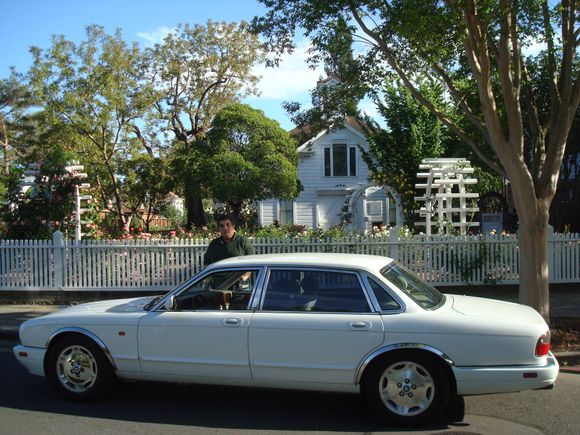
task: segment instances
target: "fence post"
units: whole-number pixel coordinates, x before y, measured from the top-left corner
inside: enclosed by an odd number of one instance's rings
[[[396,228],[390,228],[389,231],[390,256],[390,257],[396,260],[399,260],[399,250],[398,229]]]
[[[64,263],[64,244],[63,235],[61,231],[58,230],[53,233],[53,250],[54,272],[54,285],[55,289],[61,290],[63,286],[64,280],[64,272],[65,268]]]
[[[553,283],[555,275],[555,267],[554,257],[555,243],[554,230],[553,226],[549,225],[548,224],[547,245],[547,256],[549,277],[548,278],[548,283]]]

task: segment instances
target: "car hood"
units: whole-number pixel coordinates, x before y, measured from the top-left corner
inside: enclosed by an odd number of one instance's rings
[[[69,307],[54,314],[71,314],[75,313],[82,314],[93,314],[110,312],[115,313],[125,313],[144,312],[144,306],[151,301],[155,297],[151,296],[152,297],[143,297],[123,299],[108,300],[81,304]]]
[[[531,307],[515,303],[486,298],[456,295],[446,295],[452,298],[452,309],[457,312],[472,317],[477,317],[485,319],[519,322],[534,324],[546,324],[541,315]]]

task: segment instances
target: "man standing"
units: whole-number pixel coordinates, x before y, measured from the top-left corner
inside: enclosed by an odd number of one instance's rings
[[[205,266],[223,259],[238,256],[251,255],[256,253],[247,238],[236,233],[231,215],[219,215],[217,220],[220,237],[211,241],[205,254],[204,260]]]

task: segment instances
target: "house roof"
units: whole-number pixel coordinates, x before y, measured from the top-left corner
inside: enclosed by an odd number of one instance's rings
[[[173,192],[169,192],[166,196],[165,198],[166,200],[177,199],[183,199],[177,195]]]
[[[297,153],[305,152],[309,152],[308,147],[315,141],[329,133],[334,129],[346,128],[365,140],[367,139],[364,133],[364,127],[362,123],[354,118],[349,116],[347,116],[341,124],[332,124],[330,127],[323,129],[314,135],[312,132],[313,137],[312,137],[297,148]],[[300,129],[302,129],[298,131],[304,132],[304,129],[310,129],[310,125],[307,125],[302,127],[298,127],[290,132],[291,136],[293,131]]]

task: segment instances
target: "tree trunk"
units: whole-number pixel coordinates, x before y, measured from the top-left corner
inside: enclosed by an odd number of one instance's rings
[[[197,187],[199,185],[189,175],[186,179],[185,188],[185,203],[187,214],[187,224],[186,222],[187,229],[191,230],[194,228],[203,228],[207,223],[203,206],[201,193]]]
[[[3,136],[2,144],[3,154],[3,174],[5,175],[9,175],[9,160],[8,151],[9,145],[7,129],[3,119],[0,122],[1,124]]]
[[[235,222],[236,226],[241,224],[241,214],[243,203],[243,202],[238,201],[236,202],[230,202],[230,206]]]
[[[549,292],[548,253],[547,246],[550,198],[539,198],[526,195],[526,189],[521,187],[526,182],[519,179],[519,189],[512,183],[514,198],[519,222],[518,237],[519,245],[520,267],[519,302],[523,304],[530,306],[538,311],[548,323],[550,318]]]

